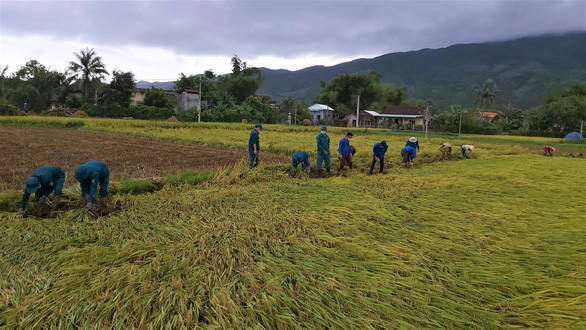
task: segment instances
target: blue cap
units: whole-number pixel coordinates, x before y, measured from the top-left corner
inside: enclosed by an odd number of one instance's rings
[[[26,185],[25,192],[29,194],[35,193],[39,188],[39,179],[36,177],[29,177],[26,181]]]
[[[75,177],[78,181],[80,181],[84,180],[87,176],[88,169],[83,165],[81,165],[76,168],[74,173]]]
[[[322,126],[321,129],[322,130],[326,131],[327,130],[327,126]]]
[[[262,130],[262,124],[261,123],[257,123],[256,125],[255,123],[255,128],[261,128]]]

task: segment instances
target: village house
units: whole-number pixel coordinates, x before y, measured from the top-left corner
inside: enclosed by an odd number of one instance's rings
[[[410,106],[402,105],[400,106],[389,106],[380,116],[386,120],[385,127],[396,129],[413,129],[417,126],[424,126],[425,112],[428,107],[420,106]]]
[[[374,111],[367,110],[359,111],[359,116],[358,127],[370,128],[374,128],[378,127],[378,122],[380,114]],[[342,121],[343,125],[347,127],[356,127],[356,114],[354,113],[346,117]]]
[[[308,108],[312,117],[312,121],[314,125],[318,125],[320,120],[323,120],[326,125],[332,124],[333,122],[333,115],[334,109],[326,105],[320,104],[314,104]]]

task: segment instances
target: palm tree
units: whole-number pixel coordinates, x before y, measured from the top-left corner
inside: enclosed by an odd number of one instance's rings
[[[72,78],[76,79],[81,85],[84,95],[84,101],[88,102],[88,94],[95,85],[101,83],[101,80],[105,78],[105,75],[109,75],[102,62],[102,58],[96,55],[95,50],[86,48],[86,50],[80,50],[80,53],[73,53],[77,60],[78,61],[71,61],[68,71],[71,73]]]
[[[495,95],[498,91],[495,82],[491,79],[487,79],[484,84],[483,88],[477,87],[474,90],[475,94],[478,96],[481,106],[486,107],[484,106],[489,106],[495,102]]]
[[[522,118],[522,111],[519,109],[514,107],[509,103],[504,109],[504,110],[499,112],[499,115],[509,120],[520,119]]]

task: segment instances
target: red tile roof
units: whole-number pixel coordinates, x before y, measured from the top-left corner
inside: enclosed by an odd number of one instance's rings
[[[483,117],[494,118],[497,116],[498,116],[498,114],[494,112],[478,112],[479,116]]]

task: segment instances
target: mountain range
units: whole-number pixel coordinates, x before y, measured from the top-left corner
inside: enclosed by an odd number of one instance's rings
[[[482,87],[486,79],[493,79],[497,86],[495,107],[501,107],[508,104],[521,109],[542,105],[551,90],[567,83],[586,82],[586,31],[557,35],[547,35],[521,38],[514,40],[473,44],[460,44],[438,49],[424,49],[415,51],[392,53],[369,59],[359,59],[327,67],[323,66],[314,66],[295,71],[259,68],[266,79],[258,94],[267,95],[278,101],[288,94],[310,104],[320,91],[320,81],[329,81],[341,74],[374,71],[381,74],[381,82],[407,87],[407,97],[431,102],[438,107],[445,107],[455,103],[464,106],[473,106],[476,101],[474,87]],[[169,89],[173,88],[173,82],[162,82],[152,83],[139,81],[137,87],[148,88],[152,85],[159,88]]]

